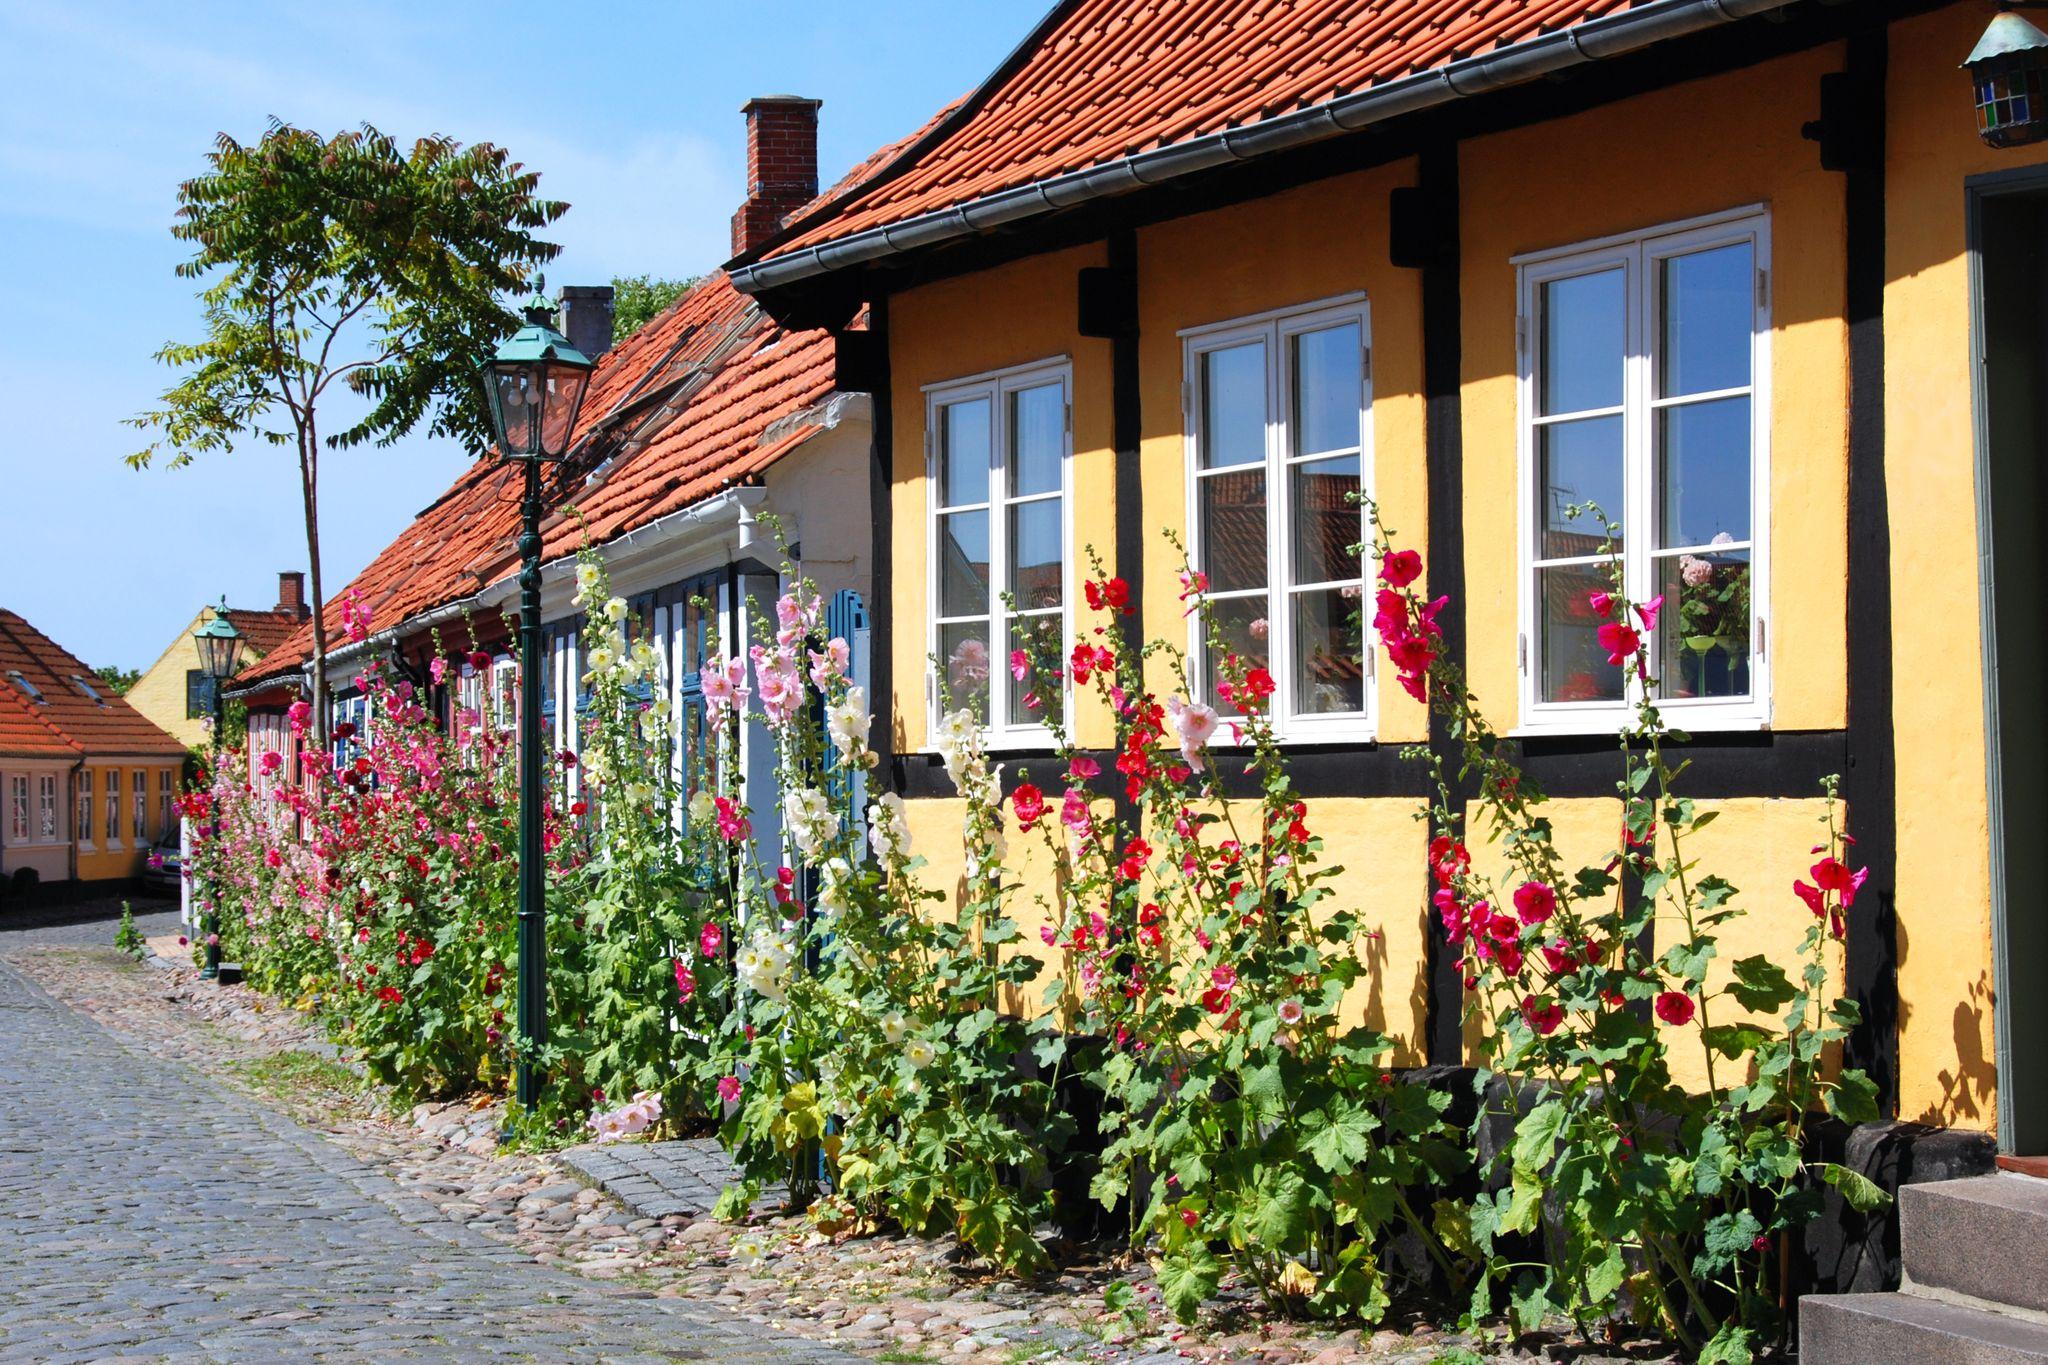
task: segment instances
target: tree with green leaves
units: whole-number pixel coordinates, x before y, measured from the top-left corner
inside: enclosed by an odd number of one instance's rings
[[[95,675],[107,684],[116,695],[125,696],[140,678],[140,670],[110,665],[94,668]]]
[[[537,196],[538,177],[492,143],[462,144],[437,134],[405,147],[369,125],[329,137],[274,121],[254,146],[220,134],[204,173],[182,184],[173,235],[195,247],[177,274],[201,282],[204,333],[198,341],[168,343],[156,357],[180,373],[157,407],[130,420],[156,438],[127,462],[142,469],[162,455],[170,468],[250,442],[290,448],[298,459],[314,611],[313,719],[322,748],[328,741],[327,632],[318,523],[318,474],[323,451],[393,442],[421,425],[480,454],[491,440],[476,365],[517,322],[498,302],[561,250],[533,235],[559,218],[568,205]],[[338,430],[321,430],[343,390],[352,400]]]
[[[614,296],[613,327],[613,345],[620,344],[665,310],[678,298],[695,285],[700,277],[693,276],[681,279],[660,278],[644,275],[615,277],[612,281]]]

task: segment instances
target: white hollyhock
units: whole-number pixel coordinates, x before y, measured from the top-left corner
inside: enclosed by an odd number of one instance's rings
[[[871,723],[865,689],[859,686],[850,686],[842,700],[829,706],[826,712],[826,725],[834,746],[846,767],[865,766],[869,751],[867,738]]]
[[[805,787],[792,790],[785,795],[783,803],[785,822],[797,851],[807,857],[815,853],[834,833],[835,820],[828,797],[816,788]]]
[[[905,803],[899,795],[891,792],[881,793],[869,806],[868,816],[870,842],[876,857],[885,863],[896,858],[909,858],[911,851],[911,843],[906,821]]]

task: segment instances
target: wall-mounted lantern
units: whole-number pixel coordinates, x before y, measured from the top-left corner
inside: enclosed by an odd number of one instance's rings
[[[2016,13],[2002,12],[1993,19],[1963,65],[1972,76],[1980,138],[1989,146],[2001,148],[2023,145],[2048,137],[2048,34]]]

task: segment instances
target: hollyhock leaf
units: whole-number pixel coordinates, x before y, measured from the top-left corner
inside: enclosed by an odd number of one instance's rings
[[[1242,1093],[1244,1099],[1262,1121],[1275,1121],[1286,1113],[1287,1103],[1286,1084],[1278,1063],[1269,1063],[1250,1072],[1244,1078]]]
[[[1181,1323],[1193,1323],[1201,1306],[1216,1292],[1224,1268],[1222,1262],[1202,1243],[1190,1242],[1154,1265],[1155,1277],[1167,1307]]]
[[[1695,982],[1704,981],[1709,963],[1716,954],[1714,941],[1709,938],[1702,938],[1690,944],[1675,944],[1664,953],[1660,963],[1669,975]]]
[[[1513,1171],[1510,1190],[1503,1193],[1504,1203],[1497,1216],[1497,1231],[1504,1233],[1533,1231],[1537,1225],[1543,1198],[1543,1186],[1539,1176],[1517,1164]]]
[[[1751,1329],[1732,1323],[1724,1323],[1703,1347],[1699,1359],[1700,1365],[1750,1365],[1754,1358],[1754,1333]]]
[[[1520,1331],[1532,1331],[1540,1326],[1553,1309],[1549,1295],[1551,1273],[1547,1268],[1540,1273],[1525,1269],[1517,1276],[1509,1295],[1509,1310]]]
[[[1713,1026],[1702,1031],[1703,1042],[1724,1057],[1731,1059],[1740,1059],[1750,1055],[1768,1043],[1771,1036],[1758,1026],[1747,1024],[1725,1024]]]
[[[1703,1240],[1703,1249],[1694,1262],[1695,1272],[1706,1277],[1733,1263],[1737,1257],[1751,1250],[1755,1237],[1763,1233],[1762,1225],[1747,1207],[1720,1213],[1707,1223]]]
[[[1297,1122],[1308,1135],[1306,1150],[1322,1169],[1332,1175],[1341,1175],[1365,1162],[1372,1152],[1369,1134],[1379,1124],[1367,1112],[1346,1107],[1333,1114],[1318,1111],[1301,1117]]]
[[[1548,1164],[1554,1152],[1557,1140],[1566,1125],[1568,1113],[1562,1102],[1550,1101],[1538,1106],[1517,1124],[1512,1160],[1517,1168],[1538,1171]]]
[[[1850,1207],[1859,1212],[1870,1212],[1888,1204],[1891,1198],[1881,1187],[1859,1172],[1838,1164],[1824,1162],[1818,1164],[1818,1171],[1822,1180],[1839,1191]]]
[[[1626,1261],[1619,1245],[1609,1242],[1603,1254],[1587,1268],[1584,1280],[1584,1291],[1588,1302],[1598,1311],[1603,1311],[1608,1302],[1619,1291],[1626,1276]]]
[[[1254,1202],[1246,1221],[1246,1229],[1259,1245],[1270,1251],[1299,1246],[1311,1230],[1314,1222],[1312,1189],[1303,1174],[1292,1166],[1262,1168],[1256,1178],[1253,1189]]]
[[[1793,999],[1796,992],[1780,966],[1761,954],[1736,961],[1732,969],[1734,979],[1729,988],[1730,995],[1745,1009],[1757,1014],[1772,1014]]]
[[[1843,1122],[1853,1124],[1875,1121],[1878,1114],[1876,1084],[1862,1070],[1843,1070],[1834,1087],[1827,1092],[1824,1103],[1829,1113]]]

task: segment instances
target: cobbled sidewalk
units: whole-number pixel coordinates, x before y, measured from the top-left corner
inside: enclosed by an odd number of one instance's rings
[[[129,1051],[109,1034],[0,963],[0,1267],[0,1361],[212,1360],[845,1360],[849,1356],[742,1320],[716,1306],[607,1288],[554,1271],[445,1218],[330,1143],[175,1064]]]

